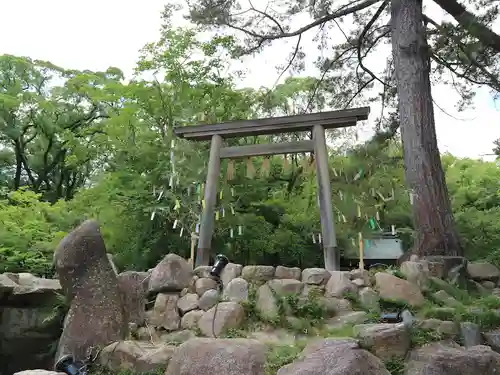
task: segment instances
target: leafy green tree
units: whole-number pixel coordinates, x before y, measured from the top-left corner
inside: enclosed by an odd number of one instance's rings
[[[13,190],[28,185],[35,193],[41,193],[44,199],[54,202],[60,198],[71,199],[77,190],[88,182],[91,173],[96,170],[102,156],[100,144],[104,137],[103,124],[113,110],[117,110],[119,103],[119,96],[108,88],[121,85],[122,73],[115,69],[110,69],[105,73],[83,72],[65,70],[50,63],[6,55],[0,58],[0,145],[3,155],[1,159],[14,160],[14,165],[7,167],[0,165],[2,172],[2,178]]]
[[[315,29],[323,36],[312,39],[318,43],[318,49],[334,51],[318,58],[316,65],[320,71],[321,81],[338,82],[339,75],[351,82],[350,89],[337,92],[340,98],[337,102],[347,106],[351,105],[355,97],[367,89],[376,89],[376,96],[369,98],[376,101],[379,96],[384,110],[378,122],[380,126],[388,123],[393,135],[399,126],[394,126],[393,115],[397,107],[405,156],[406,186],[413,197],[412,202],[413,215],[417,231],[414,250],[421,255],[432,254],[461,255],[462,249],[453,221],[450,202],[436,140],[431,85],[431,79],[445,80],[444,72],[453,74],[453,84],[462,92],[464,102],[469,103],[472,97],[471,85],[485,84],[498,89],[498,81],[495,69],[498,50],[490,38],[497,37],[489,28],[497,15],[497,5],[493,3],[477,2],[479,15],[475,16],[454,0],[439,0],[435,2],[446,10],[459,22],[458,26],[447,23],[439,23],[423,12],[422,2],[406,0],[368,0],[356,3],[334,4],[329,2],[297,3],[293,2],[268,4],[264,10],[236,1],[196,1],[189,4],[190,19],[211,30],[229,30],[238,42],[236,51],[240,54],[257,53],[280,39],[296,40],[287,68],[301,69],[307,56],[301,49],[301,43],[305,43],[306,33]],[[367,64],[368,54],[381,53],[380,44],[392,42],[392,55],[388,56],[386,68],[381,72]],[[332,42],[330,36],[337,30],[344,34],[345,42]],[[341,21],[352,15],[353,27],[348,31]],[[332,87],[324,84],[323,88],[332,93]],[[311,20],[304,24],[303,19]]]

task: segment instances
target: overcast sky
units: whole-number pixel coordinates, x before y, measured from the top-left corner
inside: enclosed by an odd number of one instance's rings
[[[61,0],[19,0],[11,1],[3,0],[1,7],[3,17],[0,26],[0,53],[17,55],[50,61],[63,67],[79,69],[104,70],[110,66],[118,67],[128,74],[132,71],[138,56],[138,51],[145,43],[154,41],[159,37],[160,15],[166,0],[87,0],[83,1]],[[458,156],[478,157],[490,153],[495,139],[500,138],[500,103],[497,110],[488,89],[479,89],[474,108],[459,114],[455,108],[457,94],[450,87],[433,87],[433,96],[436,103],[441,109],[436,108],[436,120],[439,143],[441,152],[448,151]],[[252,73],[242,85],[260,86],[272,86],[279,74],[271,67],[281,62],[288,54],[289,47],[283,44],[268,50],[257,58],[245,61],[245,67]],[[434,14],[439,11],[432,8],[430,14]],[[500,32],[500,27],[495,26],[495,31]]]

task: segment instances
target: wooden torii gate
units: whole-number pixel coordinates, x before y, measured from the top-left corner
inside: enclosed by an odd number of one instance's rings
[[[211,145],[204,196],[205,206],[202,213],[195,265],[208,265],[214,228],[214,215],[217,193],[217,185],[220,174],[220,159],[233,159],[260,156],[283,154],[292,154],[310,152],[315,155],[322,235],[325,269],[334,271],[339,269],[339,257],[334,226],[334,220],[328,161],[328,155],[325,134],[325,129],[330,129],[354,126],[360,121],[367,119],[370,111],[369,107],[349,109],[318,113],[251,120],[246,120],[212,124],[178,127],[174,129],[174,134],[179,137],[194,141],[211,141]],[[251,136],[279,134],[305,131],[312,131],[312,140],[305,140],[293,142],[270,144],[258,144],[245,146],[223,147],[223,139]]]

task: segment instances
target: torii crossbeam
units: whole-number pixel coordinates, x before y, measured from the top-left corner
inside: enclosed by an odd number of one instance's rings
[[[195,262],[196,266],[203,265],[208,265],[214,228],[214,214],[217,192],[217,185],[220,173],[220,160],[226,158],[232,159],[259,156],[311,152],[315,155],[324,257],[325,268],[332,271],[339,269],[339,257],[335,232],[331,189],[328,162],[328,155],[325,134],[325,129],[331,129],[355,126],[358,121],[367,120],[370,110],[369,106],[335,111],[252,120],[245,120],[213,124],[178,127],[174,129],[174,134],[179,137],[195,141],[211,141],[211,145],[205,189],[205,207],[202,213],[198,246]],[[222,139],[252,136],[278,134],[305,131],[312,131],[312,140],[305,140],[294,142],[271,144],[259,144],[246,146],[228,147],[222,147]]]

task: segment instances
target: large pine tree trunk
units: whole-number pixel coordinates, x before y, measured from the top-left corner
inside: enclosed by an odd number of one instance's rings
[[[402,140],[404,153],[406,184],[413,198],[413,212],[416,235],[412,253],[422,256],[431,255],[464,255],[454,224],[450,201],[437,143],[429,73],[430,69],[429,47],[425,38],[422,16],[422,0],[392,0],[392,44],[399,100],[399,108]]]

